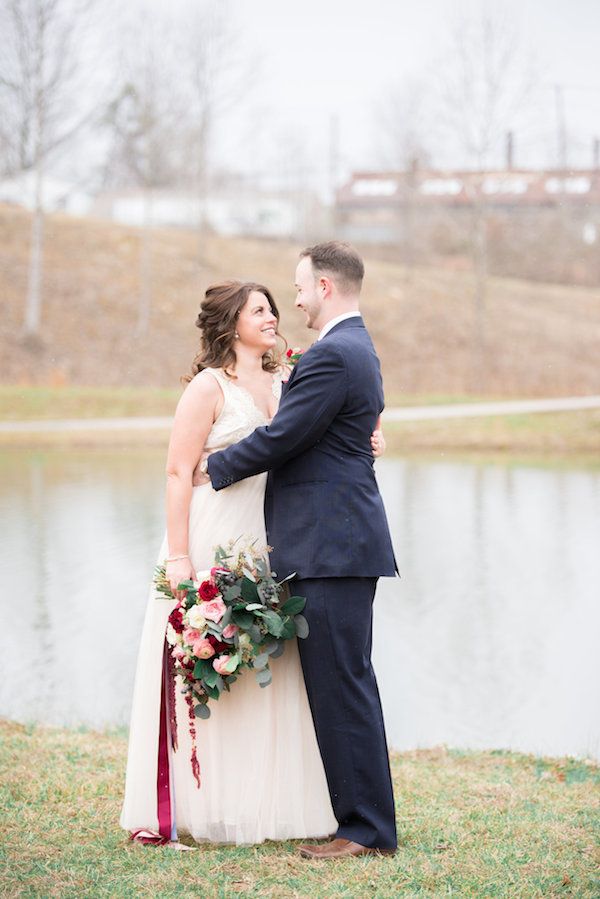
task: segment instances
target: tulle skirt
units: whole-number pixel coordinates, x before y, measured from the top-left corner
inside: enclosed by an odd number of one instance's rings
[[[289,640],[281,657],[271,661],[273,680],[268,688],[260,688],[251,670],[246,670],[228,693],[210,704],[211,714],[208,720],[194,719],[201,784],[198,788],[191,766],[192,745],[188,727],[188,708],[177,680],[176,701],[178,748],[170,756],[175,821],[179,834],[188,833],[195,839],[242,844],[293,838],[323,837],[335,832],[337,825],[333,814],[304,684],[296,640]],[[163,647],[167,620],[174,603],[164,599],[151,588],[143,629],[137,667],[131,718],[125,796],[120,822],[126,830],[158,829],[156,788]],[[261,546],[266,543],[263,514],[265,475],[257,475],[218,493],[208,485],[194,488],[190,510],[189,553],[196,572],[210,568],[214,562],[214,547],[239,537],[256,539]],[[164,560],[167,548],[165,538],[157,562]]]

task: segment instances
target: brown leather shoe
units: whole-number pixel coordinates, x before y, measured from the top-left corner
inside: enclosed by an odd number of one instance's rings
[[[395,855],[396,849],[382,849],[366,847],[354,842],[341,838],[335,838],[331,842],[321,845],[301,845],[299,848],[300,855],[305,858],[312,859],[326,859],[345,858],[363,856],[372,856]]]

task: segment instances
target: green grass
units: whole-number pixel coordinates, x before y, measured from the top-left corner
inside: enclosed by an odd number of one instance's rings
[[[585,411],[551,412],[511,415],[389,423],[384,426],[388,452],[430,454],[435,455],[458,454],[462,456],[509,457],[535,458],[541,461],[566,459],[591,464],[600,463],[600,410],[583,410]]]
[[[169,415],[173,413],[181,391],[176,389],[148,388],[111,388],[67,386],[51,387],[0,385],[0,421],[15,420],[37,420],[102,417],[155,416]],[[436,405],[480,402],[491,398],[464,395],[416,394],[391,396],[387,398],[387,406],[402,405],[407,406]]]
[[[210,899],[234,897],[357,897],[520,897],[568,896],[591,899],[600,895],[599,869],[600,771],[594,764],[570,759],[548,760],[506,752],[418,751],[394,755],[392,760],[400,844],[397,856],[321,863],[301,860],[294,842],[270,843],[245,848],[203,844],[198,852],[177,853],[165,848],[145,848],[131,844],[118,825],[125,765],[126,737],[122,734],[102,734],[30,727],[0,721],[0,761],[2,768],[2,895],[25,897],[200,897]]]
[[[535,457],[541,460],[566,458],[586,464],[597,464],[600,459],[600,409],[568,412],[544,413],[387,423],[384,427],[389,453],[456,454],[463,456]],[[180,391],[155,388],[30,387],[0,386],[0,421],[19,420],[153,416],[169,416],[173,414]],[[168,432],[91,432],[53,433],[40,435],[0,434],[1,445],[14,446],[98,445],[135,446],[142,444],[164,445],[168,438]],[[417,394],[388,397],[388,406],[438,405],[481,401],[485,398],[463,395]]]
[[[158,388],[109,388],[64,386],[60,387],[0,386],[0,421],[15,420],[38,420],[80,418],[146,416],[161,416],[172,415],[181,391]]]

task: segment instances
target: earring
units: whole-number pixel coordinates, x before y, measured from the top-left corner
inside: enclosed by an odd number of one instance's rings
[[[234,337],[235,339],[239,339],[239,333],[236,331],[235,330]]]

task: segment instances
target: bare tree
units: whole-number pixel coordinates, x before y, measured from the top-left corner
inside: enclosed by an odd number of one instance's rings
[[[140,245],[140,287],[138,301],[137,334],[147,332],[152,304],[152,233],[154,197],[158,188],[182,188],[194,202],[199,228],[201,258],[206,229],[206,211],[210,180],[212,150],[216,128],[235,104],[237,113],[245,95],[241,80],[247,80],[248,71],[238,50],[234,31],[226,16],[228,4],[209,0],[194,0],[175,21],[153,17],[152,22],[145,18],[134,23],[135,35],[124,33],[118,90],[107,108],[105,122],[111,135],[104,186],[136,185],[142,191],[144,211]]]
[[[439,67],[438,90],[439,103],[436,113],[439,141],[450,145],[450,151],[458,155],[477,171],[484,173],[503,146],[505,134],[521,121],[528,108],[535,81],[534,68],[531,55],[521,46],[518,30],[501,7],[485,6],[477,17],[455,19],[448,56]],[[472,213],[470,240],[475,274],[475,318],[473,378],[478,387],[483,385],[485,369],[485,307],[488,267],[487,234],[488,210],[482,175],[467,185]]]
[[[105,186],[135,185],[141,189],[143,201],[143,223],[140,246],[140,285],[138,297],[137,334],[142,336],[148,329],[152,302],[151,249],[154,195],[157,189],[173,184],[177,180],[180,162],[178,151],[186,110],[178,85],[180,81],[172,36],[166,23],[140,19],[135,41],[127,41],[128,56],[122,60],[120,85],[117,93],[107,107],[105,121],[112,137],[106,163]]]
[[[429,89],[422,78],[411,78],[393,86],[376,109],[377,131],[381,136],[380,159],[386,169],[402,173],[401,190],[398,198],[397,219],[398,240],[402,249],[402,259],[405,264],[407,281],[411,279],[415,261],[415,221],[418,210],[418,195],[417,170],[429,162],[430,154],[427,146]]]
[[[223,133],[227,130],[228,114],[234,110],[237,118],[245,105],[247,109],[260,74],[259,64],[249,57],[234,23],[230,0],[190,0],[187,5],[184,26],[180,41],[181,53],[181,77],[182,89],[187,100],[186,125],[182,136],[184,153],[181,170],[197,199],[199,212],[199,257],[202,258],[207,225],[207,199],[210,193],[212,178],[216,168],[215,147],[218,140],[223,143]],[[229,145],[240,141],[239,134],[231,130],[226,140]]]
[[[0,58],[0,140],[6,151],[4,173],[29,172],[33,173],[33,207],[28,284],[24,318],[24,335],[38,338],[40,330],[42,302],[42,275],[44,232],[44,208],[43,203],[44,181],[50,161],[93,119],[93,110],[84,106],[85,94],[82,90],[82,58],[94,5],[93,0],[0,0],[0,24],[3,37]]]

